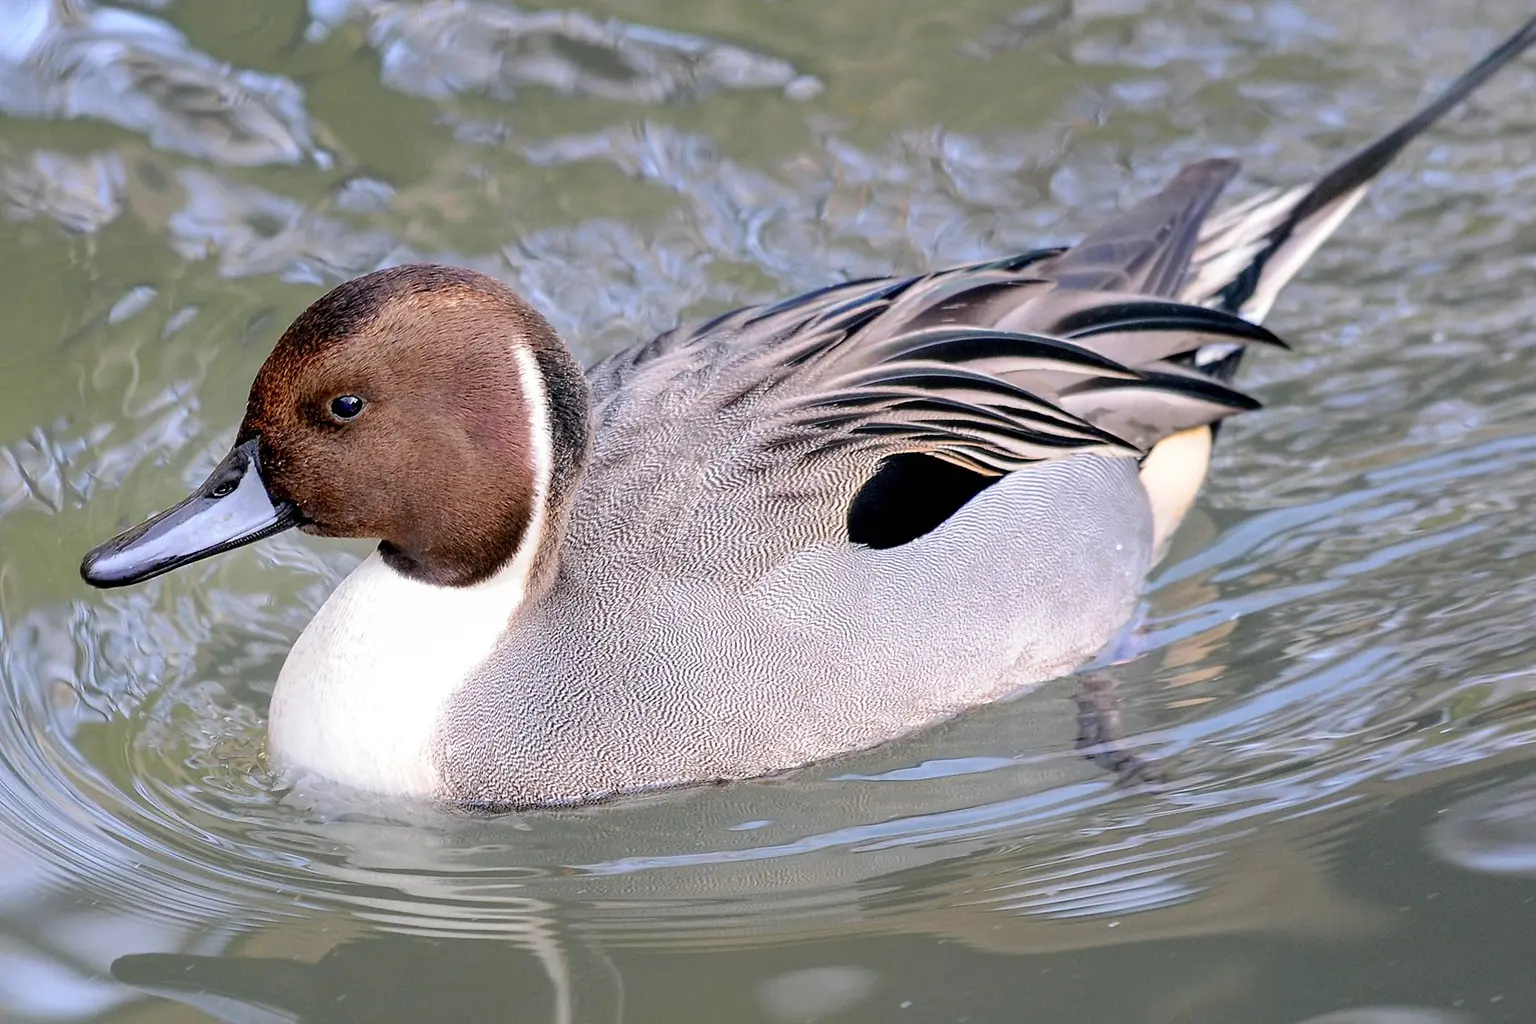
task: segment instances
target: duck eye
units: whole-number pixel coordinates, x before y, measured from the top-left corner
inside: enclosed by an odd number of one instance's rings
[[[356,395],[347,394],[334,397],[330,404],[330,411],[334,418],[340,421],[346,421],[354,419],[364,408],[364,400]]]

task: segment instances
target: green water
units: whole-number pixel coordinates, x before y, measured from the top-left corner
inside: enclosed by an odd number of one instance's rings
[[[363,548],[287,535],[127,591],[89,592],[75,572],[86,547],[185,493],[227,448],[251,377],[285,323],[327,285],[385,263],[423,257],[473,265],[514,282],[589,360],[690,317],[846,277],[916,269],[1067,241],[1201,155],[1242,155],[1245,189],[1300,182],[1410,109],[1532,13],[1518,0],[1435,4],[1193,1],[618,0],[536,12],[483,2],[148,0],[116,8],[70,0],[0,0],[0,698],[0,1019],[21,1021],[1184,1022],[1436,1024],[1536,1020],[1535,640],[1536,374],[1536,57],[1507,72],[1410,152],[1282,300],[1270,322],[1297,347],[1249,360],[1243,380],[1268,406],[1226,426],[1210,484],[1152,585],[1137,659],[1113,667],[1136,742],[1174,775],[1160,793],[1121,785],[1076,755],[1070,681],[854,758],[777,780],[493,820],[351,812],[295,799],[265,770],[265,704],[288,644]]]

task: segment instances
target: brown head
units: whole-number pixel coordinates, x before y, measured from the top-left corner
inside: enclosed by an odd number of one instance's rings
[[[129,584],[293,526],[324,536],[379,538],[384,559],[404,574],[432,584],[462,586],[482,581],[508,562],[545,522],[553,527],[586,448],[585,377],[552,327],[507,286],[473,271],[432,265],[407,265],[370,274],[341,285],[314,303],[294,321],[256,375],[234,449],[197,492],[174,508],[92,551],[81,568],[86,581],[102,587]]]

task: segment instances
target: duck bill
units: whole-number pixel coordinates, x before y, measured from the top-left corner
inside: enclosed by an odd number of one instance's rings
[[[237,445],[195,492],[175,506],[93,549],[84,559],[80,573],[87,583],[104,589],[142,582],[187,564],[256,541],[301,524],[304,519],[290,501],[273,499],[262,477],[259,460],[259,437]]]

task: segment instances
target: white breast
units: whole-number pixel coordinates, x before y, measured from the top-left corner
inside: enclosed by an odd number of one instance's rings
[[[317,773],[337,782],[380,793],[431,797],[441,789],[431,744],[446,705],[475,669],[485,661],[524,596],[525,571],[515,562],[487,582],[468,588],[440,587],[414,581],[390,568],[376,551],[340,584],[295,643],[279,675],[270,708],[269,743],[272,756],[285,768]]]

